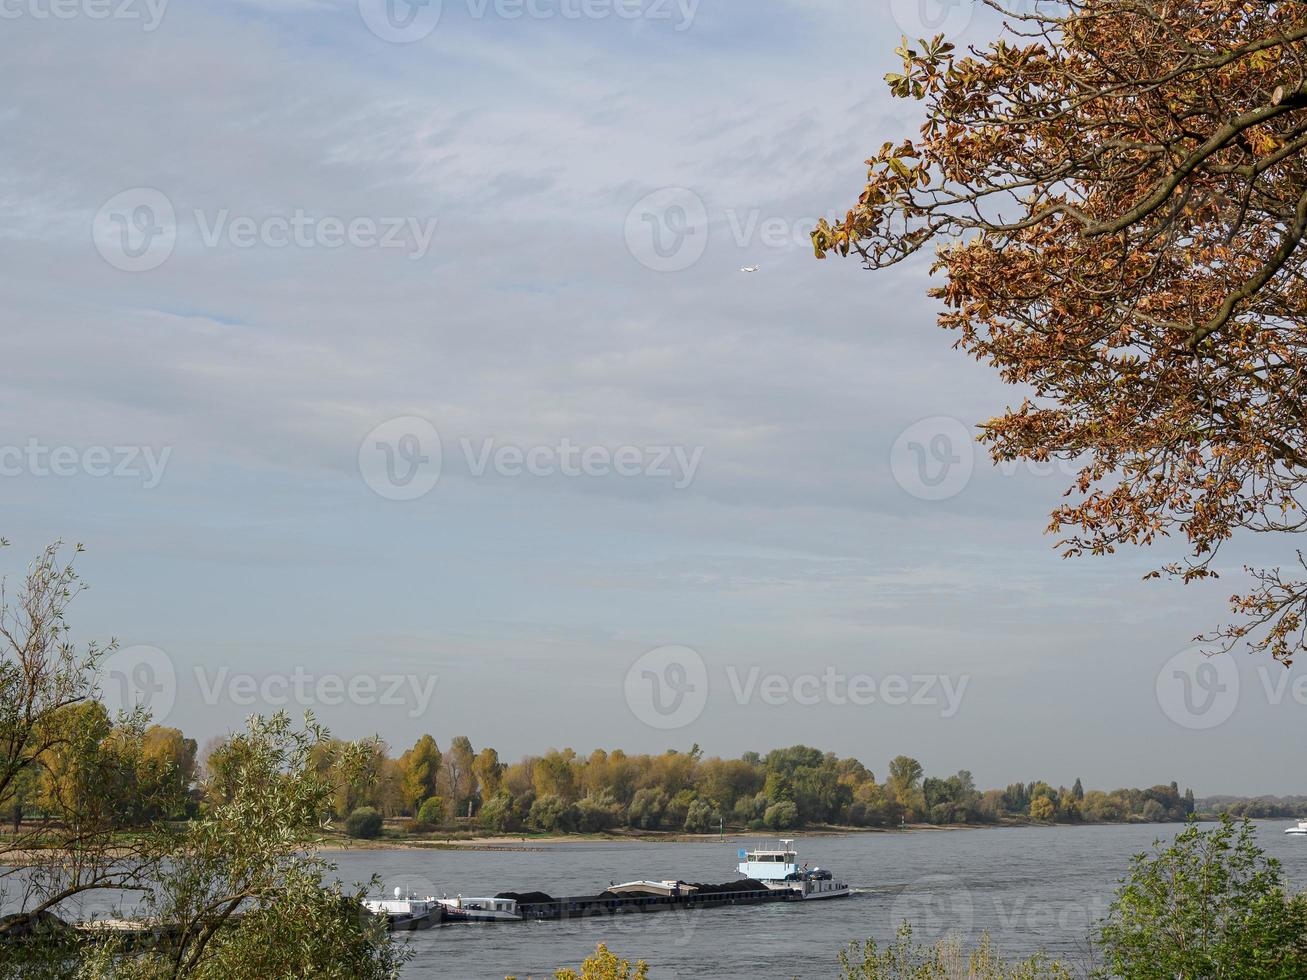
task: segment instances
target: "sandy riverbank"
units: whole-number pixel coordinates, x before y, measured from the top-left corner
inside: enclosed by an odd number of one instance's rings
[[[694,834],[667,832],[642,832],[614,834],[524,835],[519,834],[481,835],[465,837],[433,835],[418,837],[387,837],[371,840],[354,839],[335,835],[321,840],[322,850],[424,850],[441,849],[502,851],[532,849],[563,845],[605,843],[710,843],[722,839],[718,833]],[[872,834],[893,834],[983,829],[977,825],[949,825],[913,824],[898,828],[826,827],[787,831],[782,833],[804,838],[839,837]],[[778,832],[742,830],[729,832],[725,836],[729,841],[777,836]]]

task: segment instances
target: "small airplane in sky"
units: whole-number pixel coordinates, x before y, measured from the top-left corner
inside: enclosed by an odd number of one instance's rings
[[[759,271],[760,266],[751,266],[749,267],[743,267],[739,270],[743,273],[755,273]]]

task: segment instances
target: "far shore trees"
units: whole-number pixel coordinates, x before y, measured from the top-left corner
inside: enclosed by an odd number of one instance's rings
[[[1307,6],[1299,2],[1084,0],[1039,4],[985,1],[1008,14],[1003,38],[963,53],[942,37],[903,41],[900,69],[886,76],[894,96],[922,100],[925,120],[916,138],[888,132],[870,160],[866,186],[843,220],[820,223],[812,237],[818,256],[855,254],[878,270],[933,248],[941,326],[955,332],[957,348],[991,365],[1017,392],[1018,402],[980,428],[996,461],[1064,459],[1082,467],[1050,524],[1067,555],[1100,554],[1177,535],[1186,540],[1187,554],[1155,571],[1187,582],[1215,576],[1218,549],[1239,531],[1299,534],[1307,529],[1301,498],[1307,476],[1307,105]],[[1212,650],[1245,643],[1288,664],[1307,642],[1307,561],[1300,550],[1280,567],[1251,568],[1247,587],[1231,599],[1235,621],[1205,636]]]

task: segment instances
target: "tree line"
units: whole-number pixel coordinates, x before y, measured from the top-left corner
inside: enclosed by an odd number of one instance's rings
[[[705,756],[699,746],[652,755],[598,749],[585,756],[570,749],[553,749],[506,765],[493,747],[476,751],[468,736],[457,736],[443,752],[433,737],[426,734],[396,758],[379,739],[366,742],[371,763],[359,782],[339,788],[334,813],[342,818],[365,806],[388,818],[409,818],[411,829],[458,828],[503,832],[591,833],[618,830],[706,833],[720,829],[787,830],[818,826],[893,827],[905,824],[996,824],[1011,821],[1058,822],[1183,821],[1196,811],[1192,790],[1181,791],[1175,782],[1144,789],[1084,790],[1078,778],[1070,788],[1039,781],[1012,784],[1002,789],[979,790],[968,770],[945,776],[927,776],[920,762],[906,755],[893,758],[882,780],[858,760],[802,745],[728,759]]]
[[[1040,780],[981,791],[968,770],[945,776],[927,775],[919,760],[903,755],[893,758],[881,779],[859,761],[802,745],[728,759],[705,756],[699,746],[649,755],[599,749],[587,755],[559,748],[504,764],[495,748],[476,749],[468,736],[456,736],[443,750],[429,733],[396,756],[379,737],[350,742],[328,737],[313,746],[309,763],[324,777],[338,770],[337,761],[348,750],[361,760],[346,779],[335,780],[325,816],[341,822],[362,813],[347,829],[356,836],[374,836],[387,818],[394,827],[420,833],[441,830],[483,830],[488,832],[593,833],[621,830],[706,833],[720,829],[782,831],[816,826],[895,827],[905,824],[999,824],[1007,822],[1079,823],[1183,821],[1197,811],[1193,794],[1172,782],[1143,789],[1087,790],[1077,778],[1069,789]],[[185,819],[229,798],[241,766],[238,740],[215,738],[202,751],[176,727],[116,725],[99,701],[85,701],[59,711],[60,742],[39,765],[25,769],[0,801],[0,813],[18,829],[24,815],[87,810],[111,799],[117,809],[96,816],[125,829],[157,818]],[[1220,812],[1262,814],[1224,796]]]

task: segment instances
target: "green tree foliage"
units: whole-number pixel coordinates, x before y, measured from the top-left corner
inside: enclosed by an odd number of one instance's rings
[[[105,648],[93,646],[80,655],[67,640],[66,609],[81,590],[79,578],[54,545],[39,556],[14,594],[0,588],[0,805],[13,805],[18,793],[37,793],[36,816],[24,819],[18,834],[0,840],[0,880],[21,874],[22,886],[8,892],[17,909],[0,920],[0,976],[30,978],[79,976],[91,980],[152,980],[167,978],[359,977],[370,980],[397,977],[404,950],[391,945],[383,923],[364,912],[358,897],[334,885],[334,869],[315,855],[315,841],[338,781],[358,781],[370,752],[360,745],[334,752],[331,772],[318,768],[313,757],[329,736],[310,721],[297,730],[284,715],[251,719],[247,730],[224,741],[207,761],[200,811],[175,828],[156,818],[183,812],[193,774],[196,745],[174,730],[151,726],[143,710],[112,719],[97,699],[96,671]],[[117,901],[129,889],[142,917],[174,927],[131,942],[87,942],[52,916],[73,895]]]
[[[487,747],[477,755],[473,765],[479,796],[483,803],[496,795],[501,789],[505,766],[500,762],[498,754],[495,749]]]
[[[452,739],[448,750],[445,754],[442,770],[441,786],[454,815],[463,816],[467,814],[469,801],[475,806],[476,788],[475,764],[476,756],[471,743],[467,736],[457,736]]]
[[[770,830],[786,830],[797,826],[799,822],[799,812],[795,803],[788,801],[781,801],[768,807],[764,814],[763,823]]]
[[[309,976],[395,978],[405,954],[389,942],[383,923],[363,913],[357,894],[348,894],[332,881],[335,869],[314,854],[315,831],[339,780],[367,765],[368,748],[358,744],[337,754],[339,771],[323,775],[313,763],[313,750],[328,737],[310,718],[297,729],[283,713],[269,719],[251,718],[248,730],[231,737],[224,778],[231,792],[227,799],[211,805],[181,833],[159,841],[160,861],[144,898],[146,918],[184,925],[184,929],[111,956],[113,969],[104,976],[135,978]]]
[[[610,792],[604,791],[597,795],[583,797],[573,805],[574,818],[576,829],[583,833],[593,833],[608,830],[620,823],[623,815],[622,808]]]
[[[438,780],[442,764],[442,755],[434,738],[424,734],[401,759],[402,774],[401,778],[402,794],[411,812],[416,813],[422,802],[438,793]]]
[[[447,817],[447,802],[444,798],[437,796],[432,796],[425,799],[417,811],[416,818],[419,824],[430,827],[439,827],[445,824]]]
[[[505,791],[501,791],[484,802],[478,816],[482,825],[490,831],[505,832],[515,830],[520,826],[520,814],[512,795]]]
[[[569,968],[561,968],[554,973],[555,980],[647,980],[649,973],[648,963],[640,961],[633,965],[610,951],[605,945],[599,944],[594,955],[584,961],[579,971]],[[514,976],[505,980],[517,980]]]
[[[1056,806],[1052,799],[1042,795],[1033,799],[1030,805],[1029,814],[1032,820],[1043,822],[1053,822],[1056,815]]]
[[[1144,821],[1183,821],[1194,809],[1192,794],[1182,795],[1173,784],[1105,792],[1057,788],[1043,781],[980,792],[969,770],[946,776],[927,776],[920,762],[906,755],[892,759],[884,785],[860,761],[801,745],[729,760],[705,756],[697,746],[688,752],[668,751],[659,755],[628,755],[620,750],[595,750],[585,757],[570,749],[553,749],[506,766],[492,747],[473,755],[470,740],[457,737],[443,756],[428,735],[394,762],[384,756],[384,743],[370,742],[373,752],[355,783],[336,792],[333,810],[339,815],[366,804],[388,815],[412,813],[417,827],[437,825],[421,817],[420,809],[436,778],[444,809],[440,825],[456,830],[537,828],[529,816],[538,800],[552,798],[538,813],[554,814],[556,798],[564,803],[549,832],[573,829],[594,833],[623,826],[646,831],[711,832],[722,819],[733,829],[766,830],[768,809],[787,803],[771,819],[793,820],[785,829],[818,825],[890,827],[905,819],[939,824],[1022,822],[1031,820],[1031,801],[1042,796],[1034,819],[1059,822]],[[331,742],[314,750],[319,769],[327,773],[345,743]],[[400,800],[395,789],[396,771],[405,789]],[[448,795],[454,786],[464,795],[459,803]],[[491,814],[479,812],[499,797]]]
[[[913,943],[911,927],[905,922],[899,929],[895,939],[883,947],[870,938],[861,946],[853,942],[839,956],[843,980],[994,980],[1071,980],[1071,974],[1063,965],[1040,954],[1015,964],[1006,963],[993,947],[986,933],[974,949],[967,949],[958,937],[948,936],[931,947]]]
[[[1169,847],[1156,846],[1154,854],[1137,856],[1113,903],[1099,937],[1105,962],[1102,977],[1119,976],[1135,980],[1169,980],[1176,977],[1210,978],[1237,977],[1252,980],[1287,980],[1307,976],[1307,897],[1287,893],[1278,861],[1267,857],[1256,844],[1253,826],[1246,821],[1237,825],[1227,818],[1215,829],[1186,828]]]
[[[572,812],[570,806],[559,796],[550,794],[539,797],[531,806],[527,821],[532,828],[544,832],[562,832],[572,829]]]
[[[695,800],[689,806],[684,823],[684,830],[691,833],[705,833],[717,830],[720,824],[720,814],[713,808],[711,804],[703,800]]]
[[[629,825],[638,829],[657,830],[661,828],[664,814],[669,802],[666,792],[660,788],[646,788],[636,792],[628,809],[628,819]]]
[[[374,839],[380,836],[383,824],[383,816],[373,807],[361,807],[352,811],[347,818],[345,826],[346,834],[350,837],[360,839]]]

